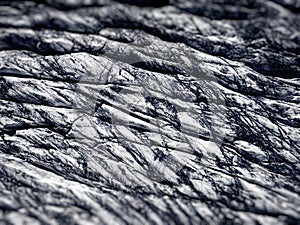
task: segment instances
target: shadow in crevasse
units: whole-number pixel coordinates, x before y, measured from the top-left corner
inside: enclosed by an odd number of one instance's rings
[[[162,7],[161,6],[169,5],[170,1],[168,0],[117,0],[118,2],[130,4],[134,5],[143,6]]]

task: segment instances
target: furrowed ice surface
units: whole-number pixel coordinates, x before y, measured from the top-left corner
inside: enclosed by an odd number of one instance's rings
[[[299,4],[295,1],[245,1],[213,0],[209,1],[103,0],[45,0],[40,3],[29,1],[5,1],[0,3],[0,218],[0,224],[204,224],[296,224],[300,222],[300,106],[300,34]]]

